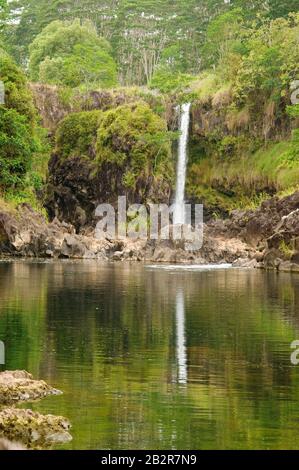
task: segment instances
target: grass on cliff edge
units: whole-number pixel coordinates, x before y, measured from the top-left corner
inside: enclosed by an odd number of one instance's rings
[[[39,201],[36,195],[34,188],[29,187],[22,190],[14,191],[10,191],[4,194],[5,195],[0,195],[0,211],[11,213],[16,213],[16,209],[20,204],[25,203],[29,204],[35,211],[43,216],[47,221],[48,217],[46,210],[42,205],[41,201]]]
[[[188,179],[187,190],[189,194],[194,195],[198,198],[202,197],[206,204],[218,205],[227,211],[238,208],[257,208],[262,201],[270,197],[267,188],[281,197],[292,193],[299,189],[299,161],[293,156],[294,142],[290,141],[281,141],[283,142],[269,144],[250,155],[242,155],[237,159],[222,161],[216,158],[205,158],[190,166]]]

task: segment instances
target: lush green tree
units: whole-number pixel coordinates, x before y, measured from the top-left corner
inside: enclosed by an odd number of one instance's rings
[[[134,187],[138,179],[146,178],[151,174],[157,177],[162,177],[166,180],[171,180],[172,175],[171,152],[171,136],[168,135],[166,122],[162,118],[155,114],[147,104],[139,103],[132,105],[125,105],[104,113],[100,123],[97,139],[97,159],[100,165],[109,163],[122,171],[123,177],[123,183],[125,187],[130,188]]]
[[[184,74],[180,72],[174,73],[171,67],[165,66],[159,66],[155,72],[152,79],[149,84],[151,88],[156,89],[163,93],[167,94],[172,93],[176,94],[184,91],[190,84],[194,80],[193,76],[188,74]]]
[[[3,25],[6,18],[7,12],[7,0],[0,0],[0,27],[1,29]]]
[[[200,65],[200,46],[204,40],[204,34],[209,21],[222,11],[226,10],[231,7],[222,0],[165,0],[109,0],[83,0],[76,2],[69,0],[18,0],[14,0],[11,4],[11,20],[8,35],[8,41],[13,48],[15,55],[21,63],[26,64],[29,45],[42,30],[54,20],[67,20],[72,21],[76,18],[91,20],[95,25],[99,35],[104,37],[111,42],[113,49],[113,54],[118,63],[121,82],[125,84],[142,84],[150,81],[156,67],[159,63],[165,48],[176,44],[185,62],[183,73],[197,72]]]
[[[5,91],[5,107],[10,109],[11,108],[15,109],[18,113],[24,117],[29,125],[33,127],[35,120],[35,111],[31,93],[28,88],[25,74],[21,70],[6,53],[0,51],[0,80],[4,83]]]
[[[32,155],[36,147],[36,143],[34,135],[35,113],[31,95],[27,87],[26,79],[24,75],[7,54],[0,52],[0,80],[4,83],[5,93],[5,103],[0,106],[0,189],[2,192],[9,188],[14,187],[21,184],[31,164]]]
[[[5,109],[0,106],[0,190],[4,191],[8,188],[18,186],[23,180],[25,175],[30,168],[32,153],[35,147],[33,145],[32,134],[26,122],[26,118],[17,113],[17,111],[13,109]]]
[[[231,52],[241,47],[240,39],[242,27],[244,21],[243,16],[243,9],[238,8],[222,14],[211,21],[207,29],[206,42],[202,49],[203,64],[205,67],[214,66],[221,63],[226,56]]]
[[[156,68],[149,84],[151,88],[155,88],[159,90],[163,93],[170,93],[172,92],[177,93],[184,90],[189,85],[193,78],[190,74],[184,73],[188,68],[185,63],[186,59],[178,44],[167,47],[162,53],[160,63]]]
[[[290,12],[294,12],[298,11],[298,4],[297,0],[230,0],[231,7],[236,8],[242,8],[244,15],[247,19],[252,19],[259,15],[265,18],[274,19],[281,17],[287,17]]]
[[[270,98],[273,103],[279,103],[280,99],[290,93],[291,82],[297,78],[299,70],[298,66],[299,60],[299,14],[294,14],[285,19],[265,20],[259,28],[253,27],[248,30],[246,41],[246,48],[247,52],[243,57],[234,81],[234,91],[236,99],[242,104],[249,100],[255,103],[259,101],[260,105],[267,102]]]
[[[272,19],[283,17],[287,17],[289,13],[294,12],[298,12],[298,1],[296,0],[268,0],[268,7],[269,11],[268,16]]]
[[[60,122],[56,132],[56,149],[61,159],[64,159],[72,157],[84,157],[95,158],[95,151],[97,132],[99,126],[99,122],[102,112],[97,110],[95,111],[91,111],[75,113],[70,114]]]
[[[30,76],[32,80],[72,87],[76,87],[84,84],[89,85],[105,87],[110,87],[116,85],[116,65],[110,54],[110,47],[108,42],[104,39],[99,37],[91,23],[86,21],[82,23],[78,19],[71,22],[54,21],[44,28],[44,29],[36,38],[30,46],[30,62],[29,64]]]

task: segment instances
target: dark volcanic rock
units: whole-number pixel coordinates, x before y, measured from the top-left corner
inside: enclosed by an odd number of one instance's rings
[[[262,203],[260,207],[254,211],[234,211],[231,217],[223,225],[223,229],[228,236],[232,236],[240,238],[247,243],[263,252],[262,256],[258,254],[256,257],[263,267],[268,268],[296,271],[296,263],[299,263],[299,191],[293,194],[281,199],[275,197]],[[287,263],[290,263],[288,270]]]
[[[45,206],[51,219],[56,217],[69,223],[75,226],[77,232],[83,227],[95,225],[95,211],[97,206],[101,203],[110,203],[116,208],[117,206],[118,196],[126,196],[128,204],[144,204],[149,200],[154,203],[165,202],[169,202],[171,195],[171,189],[169,185],[166,181],[155,181],[154,177],[150,175],[145,179],[141,176],[137,181],[136,186],[136,190],[130,191],[123,186],[123,172],[119,167],[112,165],[104,164],[99,171],[92,160],[77,157],[61,160],[58,155],[53,154],[49,163],[49,176],[46,191],[46,195]]]
[[[245,241],[254,245],[269,238],[282,229],[281,225],[285,225],[287,232],[290,228],[291,224],[296,225],[292,229],[293,232],[297,230],[297,226],[295,220],[298,220],[298,215],[296,212],[299,208],[299,192],[295,192],[294,194],[281,199],[275,197],[263,202],[257,210],[245,211],[233,211],[231,217],[226,224],[228,231],[231,235],[238,235]],[[289,219],[290,215],[294,212],[294,217]]]

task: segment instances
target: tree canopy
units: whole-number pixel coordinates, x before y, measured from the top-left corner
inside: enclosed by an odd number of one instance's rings
[[[18,61],[23,64],[27,63],[29,47],[32,42],[43,30],[47,25],[56,20],[73,21],[77,18],[92,21],[100,37],[103,37],[111,43],[113,56],[117,64],[120,82],[125,85],[150,83],[158,66],[165,70],[165,59],[168,55],[170,61],[175,61],[180,73],[187,74],[194,74],[207,65],[207,61],[216,59],[210,49],[214,39],[221,42],[221,28],[226,23],[225,39],[234,32],[228,29],[227,19],[232,18],[231,28],[236,27],[236,20],[231,11],[239,11],[244,21],[253,21],[256,17],[272,19],[282,17],[286,18],[290,12],[294,12],[298,10],[297,0],[176,0],[85,0],[78,1],[66,0],[14,0],[9,3],[10,13],[6,36],[8,42]],[[58,71],[62,63],[54,61],[53,68]],[[211,25],[211,21],[217,18],[216,23]],[[45,70],[49,71],[49,63]],[[65,68],[72,67],[70,63]],[[205,47],[206,39],[208,43]]]
[[[104,39],[99,37],[95,29],[91,23],[87,21],[82,22],[78,19],[71,22],[55,21],[46,26],[40,34],[35,39],[30,47],[30,57],[29,66],[30,76],[33,81],[38,81],[46,83],[76,87],[82,85],[89,85],[106,87],[110,87],[115,85],[117,81],[116,65],[110,54],[110,44]]]

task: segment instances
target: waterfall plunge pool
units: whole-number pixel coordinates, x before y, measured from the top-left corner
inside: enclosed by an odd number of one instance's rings
[[[290,343],[299,337],[299,275],[243,269],[173,269],[151,269],[141,264],[98,263],[93,261],[37,263],[32,261],[0,263],[0,338],[6,346],[6,369],[25,369],[63,391],[63,396],[52,397],[30,404],[33,410],[67,417],[71,421],[73,441],[63,448],[72,449],[298,449],[299,395],[299,368],[290,364]]]

